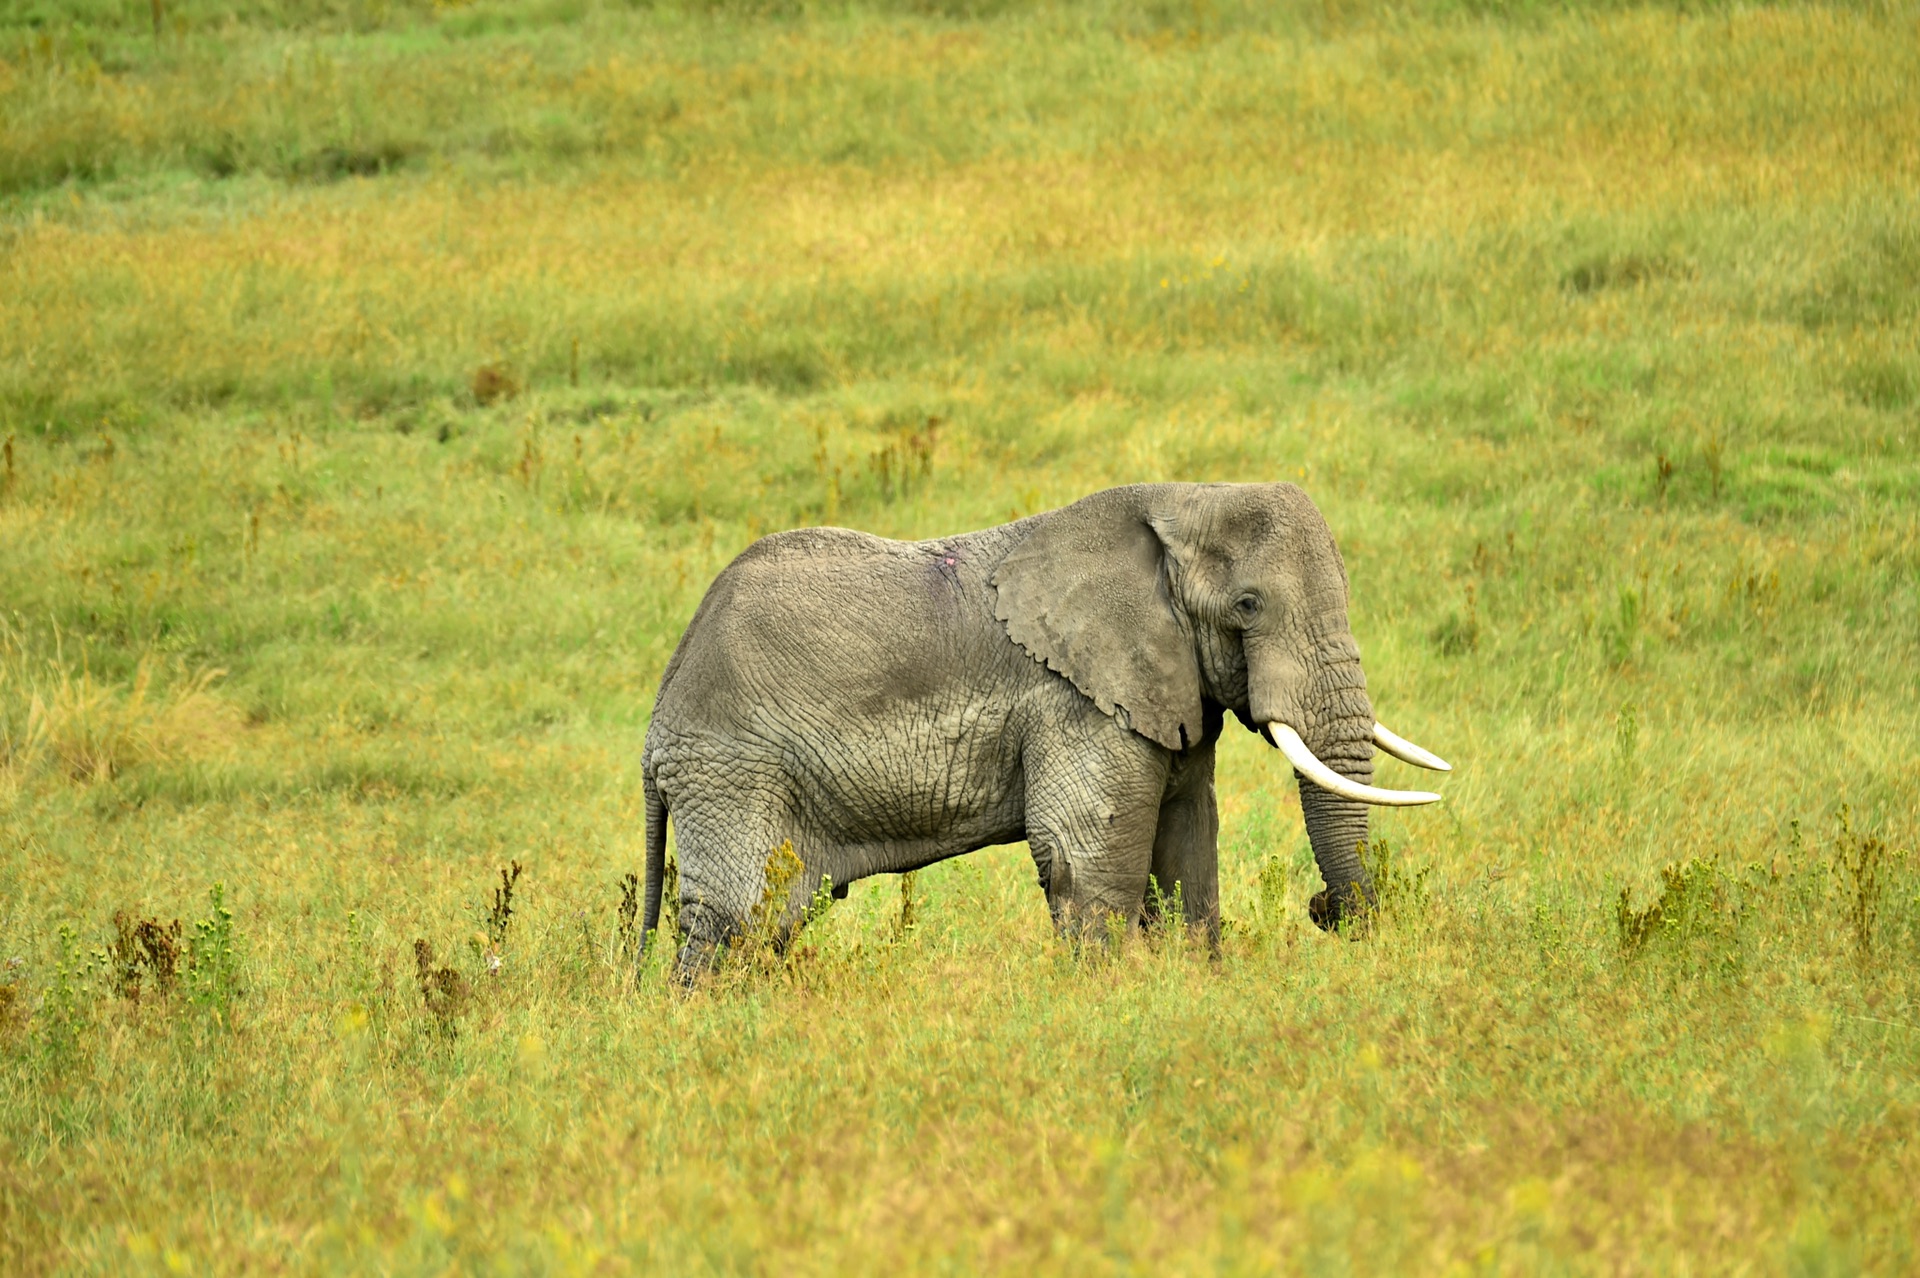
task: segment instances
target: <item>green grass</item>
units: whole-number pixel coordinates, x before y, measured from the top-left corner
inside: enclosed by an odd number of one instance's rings
[[[14,6],[0,12],[0,1025],[0,1266],[9,1272],[302,1269],[1229,1272],[1907,1271],[1920,1134],[1920,772],[1910,735],[1920,711],[1920,28],[1897,7],[999,6],[215,5],[173,4],[157,43],[145,5]],[[1456,761],[1442,807],[1379,816],[1389,908],[1363,939],[1324,938],[1304,917],[1316,880],[1290,781],[1246,734],[1221,760],[1226,941],[1217,963],[1167,937],[1076,960],[1053,938],[1023,849],[997,849],[917,874],[909,929],[897,879],[866,882],[809,928],[791,964],[754,963],[690,1000],[621,961],[621,876],[640,868],[639,749],[657,676],[707,581],[757,534],[822,521],[917,537],[995,524],[1121,481],[1282,478],[1306,484],[1342,541],[1372,691],[1386,721]],[[170,990],[121,942],[115,912],[181,951]],[[511,862],[524,865],[500,946],[491,895]]]

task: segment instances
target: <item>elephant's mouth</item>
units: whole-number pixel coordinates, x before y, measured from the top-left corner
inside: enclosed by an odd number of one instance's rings
[[[1273,721],[1266,726],[1269,738],[1300,774],[1321,788],[1341,797],[1377,806],[1416,806],[1440,801],[1440,794],[1421,791],[1392,790],[1355,781],[1343,776],[1318,758],[1306,744],[1297,731],[1283,722]],[[1451,771],[1451,765],[1433,753],[1397,735],[1376,721],[1373,726],[1373,739],[1385,752],[1413,765],[1440,772]]]

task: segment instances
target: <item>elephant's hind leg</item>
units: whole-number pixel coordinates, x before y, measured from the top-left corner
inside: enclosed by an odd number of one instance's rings
[[[746,933],[765,884],[771,855],[794,837],[785,807],[774,795],[737,793],[723,809],[697,801],[675,808],[680,887],[681,946],[676,963],[676,976],[683,985],[690,985],[720,964],[726,952]]]

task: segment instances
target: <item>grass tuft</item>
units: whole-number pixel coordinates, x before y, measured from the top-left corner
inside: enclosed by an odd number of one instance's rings
[[[126,682],[100,678],[83,662],[77,672],[56,657],[42,664],[29,662],[17,635],[0,632],[0,769],[51,768],[80,783],[108,782],[140,765],[167,765],[224,752],[238,738],[238,715],[211,689],[228,672],[217,667],[188,671],[175,662],[169,674],[156,677],[159,661],[143,656]]]

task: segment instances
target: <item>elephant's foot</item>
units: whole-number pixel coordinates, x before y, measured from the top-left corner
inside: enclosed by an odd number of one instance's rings
[[[674,982],[683,990],[690,990],[719,967],[724,960],[730,939],[741,930],[737,923],[703,902],[683,905],[681,916],[686,938],[676,957],[673,975]]]
[[[1154,909],[1150,898],[1148,908],[1140,920],[1142,929],[1150,934],[1170,930],[1177,925],[1183,929],[1185,939],[1190,943],[1196,940],[1204,941],[1209,956],[1217,961],[1220,957],[1220,919],[1217,909],[1210,913],[1185,911],[1178,914]]]
[[[1054,903],[1051,911],[1056,933],[1067,945],[1070,952],[1078,958],[1117,954],[1141,923],[1140,910],[1117,910],[1103,904],[1069,899]]]
[[[691,992],[706,977],[717,969],[724,953],[724,947],[690,940],[677,951],[672,977],[674,985],[684,992]]]

